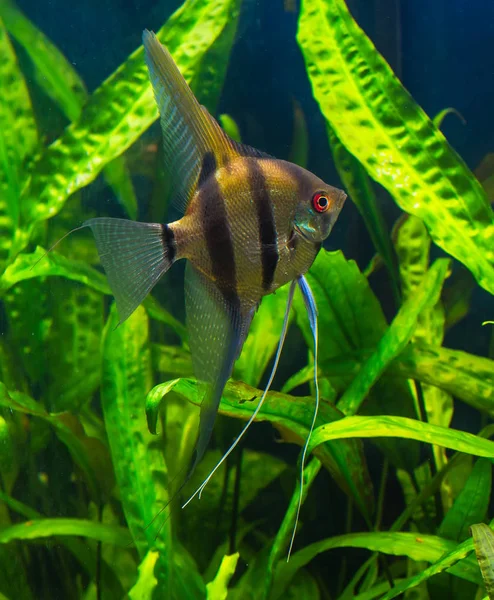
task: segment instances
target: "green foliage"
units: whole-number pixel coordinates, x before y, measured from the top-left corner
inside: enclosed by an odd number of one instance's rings
[[[146,143],[134,144],[158,116],[140,46],[92,95],[73,66],[11,0],[0,4],[0,295],[2,318],[0,357],[0,598],[65,598],[241,600],[310,599],[466,598],[493,594],[491,496],[494,428],[490,424],[477,434],[455,417],[462,402],[486,423],[494,416],[494,359],[443,346],[446,332],[470,311],[470,295],[494,292],[493,215],[481,186],[437,129],[451,109],[441,112],[432,123],[403,87],[351,16],[343,0],[303,0],[297,33],[316,100],[324,117],[336,169],[367,227],[376,255],[365,272],[342,252],[320,252],[307,276],[318,306],[320,407],[301,486],[294,453],[307,439],[314,409],[312,334],[302,298],[296,294],[285,351],[275,382],[247,438],[215,473],[200,499],[179,508],[209,474],[257,405],[279,341],[288,290],[264,298],[221,400],[214,442],[189,483],[177,496],[197,433],[200,387],[194,378],[178,288],[167,278],[164,307],[151,297],[120,326],[105,276],[98,268],[92,239],[80,230],[47,255],[44,249],[90,215],[77,192],[102,175],[132,219],[145,210],[137,205],[133,176],[146,174],[156,199],[163,193],[159,160],[144,169]],[[158,32],[201,102],[215,114],[236,33],[240,0],[187,0]],[[43,120],[33,111],[35,88],[19,65],[24,65],[67,125],[47,148]],[[311,141],[302,108],[294,98],[291,161],[307,165]],[[390,234],[385,219],[386,201],[375,194],[375,179],[404,212]],[[220,116],[221,125],[238,140],[241,132],[232,117]],[[302,508],[290,562],[286,560],[301,494]],[[431,264],[435,243],[449,254]],[[340,577],[327,578],[327,565],[335,565]],[[382,263],[384,284],[373,278]],[[403,496],[394,492],[396,478]]]

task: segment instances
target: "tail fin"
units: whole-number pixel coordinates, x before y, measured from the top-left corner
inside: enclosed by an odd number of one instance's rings
[[[127,319],[142,302],[160,278],[170,267],[174,261],[176,250],[173,233],[167,225],[137,222],[123,219],[109,218],[92,218],[82,224],[91,228],[94,235],[101,262],[105,270],[111,289],[114,294],[121,323]]]

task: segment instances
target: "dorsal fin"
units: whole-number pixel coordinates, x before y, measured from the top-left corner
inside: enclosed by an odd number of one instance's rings
[[[211,153],[216,157],[231,155],[233,149],[224,133],[217,128],[207,112],[198,102],[166,48],[159,42],[154,33],[144,30],[143,41],[150,78],[161,117],[165,166],[171,180],[171,188],[174,194],[173,203],[184,213],[195,189],[205,155]]]
[[[199,181],[201,172],[205,165],[210,172],[212,163],[217,169],[236,156],[267,157],[269,156],[246,145],[235,142],[226,135],[217,122],[209,113],[206,108],[200,105],[173,60],[167,49],[159,42],[154,33],[144,30],[143,40],[150,77],[161,118],[165,166],[171,180],[171,188],[173,192],[173,204],[184,214]]]

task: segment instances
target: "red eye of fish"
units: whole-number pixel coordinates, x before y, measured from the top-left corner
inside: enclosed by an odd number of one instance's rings
[[[316,211],[320,213],[322,213],[328,210],[329,206],[329,201],[327,197],[322,193],[317,193],[313,196],[312,203],[313,201],[313,206]]]

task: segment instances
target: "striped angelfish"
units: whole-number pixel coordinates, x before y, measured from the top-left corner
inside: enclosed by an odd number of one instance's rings
[[[99,255],[115,298],[121,322],[129,317],[165,272],[179,259],[187,259],[185,282],[186,315],[194,371],[198,380],[205,383],[206,392],[201,405],[199,431],[186,481],[207,450],[222,392],[247,335],[253,316],[263,297],[290,282],[291,287],[278,355],[285,335],[291,299],[297,281],[302,289],[315,331],[315,306],[303,275],[310,267],[339,214],[346,197],[344,192],[329,185],[305,169],[231,140],[194,96],[169,53],[151,32],[145,31],[143,37],[147,64],[161,118],[165,160],[174,193],[174,203],[183,216],[170,224],[143,223],[111,218],[93,218],[82,224],[91,228],[95,237]]]

